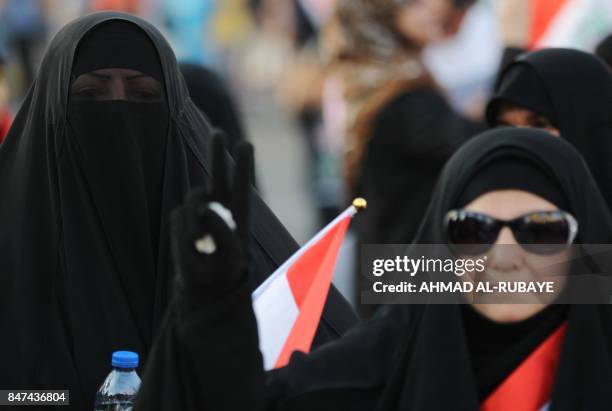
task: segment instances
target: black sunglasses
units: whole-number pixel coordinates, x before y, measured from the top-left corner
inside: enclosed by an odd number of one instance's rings
[[[445,220],[449,244],[458,246],[457,248],[463,254],[482,254],[488,251],[496,241],[501,229],[506,226],[510,228],[516,240],[524,250],[538,254],[553,254],[563,250],[574,241],[578,232],[578,223],[572,215],[564,211],[541,211],[529,213],[508,221],[497,219],[485,214],[461,209],[449,211],[446,215]]]

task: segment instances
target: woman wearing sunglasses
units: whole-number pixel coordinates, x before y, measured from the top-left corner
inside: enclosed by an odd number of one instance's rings
[[[217,260],[218,270],[192,271],[178,259],[183,284],[195,281],[218,281],[228,293],[220,302],[201,298],[187,308],[185,295],[198,298],[196,288],[181,287],[183,298],[177,298],[144,376],[137,409],[168,409],[281,410],[419,410],[546,411],[609,410],[612,406],[612,310],[609,305],[563,305],[551,303],[507,304],[433,304],[385,306],[373,319],[351,330],[342,338],[307,354],[295,353],[288,366],[264,374],[250,297],[241,281],[230,279],[245,278],[230,272],[223,258],[240,255],[240,249],[231,245],[232,231],[204,212],[196,229],[176,232],[178,244],[191,244],[204,234],[221,239],[228,247],[223,254],[205,256]],[[545,132],[529,129],[508,128],[489,131],[471,140],[452,157],[443,170],[417,238],[416,244],[445,244],[469,256],[487,256],[485,275],[492,280],[535,279],[541,274],[535,267],[545,262],[560,275],[569,273],[568,285],[573,277],[575,244],[612,244],[612,222],[606,204],[583,160],[571,145],[561,139],[546,138]],[[593,273],[608,274],[599,255],[598,266],[586,256]],[[187,204],[180,212],[197,219],[197,207]],[[511,252],[498,252],[506,246]]]

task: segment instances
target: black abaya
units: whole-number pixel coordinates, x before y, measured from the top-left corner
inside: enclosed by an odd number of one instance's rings
[[[136,408],[142,410],[196,409],[235,410],[433,410],[437,411],[478,410],[480,406],[478,381],[473,374],[466,329],[460,307],[456,305],[432,305],[386,306],[372,319],[349,331],[343,338],[319,348],[308,355],[294,354],[288,366],[268,373],[264,379],[256,329],[249,294],[238,290],[222,304],[204,304],[188,318],[180,318],[174,314],[181,302],[177,301],[167,318],[144,377]],[[417,238],[417,243],[445,243],[443,216],[457,202],[461,193],[483,161],[506,155],[518,156],[549,171],[567,198],[569,207],[580,224],[579,243],[611,243],[612,221],[607,207],[586,165],[576,151],[564,141],[550,138],[543,132],[526,129],[504,129],[484,133],[463,146],[451,159],[442,172],[426,217]],[[609,410],[612,403],[612,311],[609,305],[573,305],[568,308],[567,327],[552,396],[551,411],[590,410]]]
[[[0,346],[6,357],[0,373],[0,387],[20,389],[69,389],[72,409],[92,408],[94,393],[110,369],[111,352],[118,349],[137,350],[145,364],[168,303],[172,274],[168,245],[168,218],[170,211],[183,201],[188,191],[206,182],[209,168],[205,157],[212,128],[191,101],[170,46],[153,26],[134,16],[111,12],[88,15],[67,25],[53,39],[43,59],[39,75],[17,115],[6,142],[0,148],[0,190],[6,200],[0,201],[0,302],[0,325],[5,331]],[[150,111],[137,124],[146,132],[146,120],[158,109],[159,119],[167,118],[167,126],[162,126],[161,141],[121,140],[120,122],[113,121],[119,113],[134,121],[142,107],[132,102],[93,102],[75,106],[68,100],[76,48],[82,39],[100,23],[122,21],[143,31],[158,54],[159,69],[166,92],[165,104]],[[250,288],[261,282],[297,248],[296,243],[254,191],[250,237]],[[338,337],[357,320],[346,301],[332,288],[315,342],[319,344]],[[106,124],[107,140],[93,138],[102,130],[88,130],[85,113],[92,109]],[[161,169],[158,161],[148,161],[159,154],[163,161]],[[159,185],[146,176],[158,175]],[[149,130],[153,139],[161,130]]]
[[[353,194],[368,199],[368,212],[356,217],[355,222],[361,244],[410,243],[414,238],[430,200],[437,179],[444,164],[457,149],[471,137],[484,129],[483,125],[463,117],[453,110],[436,89],[420,88],[402,94],[385,105],[375,119],[372,134],[361,166],[361,177]]]

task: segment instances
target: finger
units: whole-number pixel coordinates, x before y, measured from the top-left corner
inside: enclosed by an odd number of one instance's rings
[[[241,239],[246,243],[248,239],[249,225],[248,220],[254,170],[254,150],[252,145],[247,142],[240,142],[235,151],[235,156],[236,164],[233,188],[231,209],[238,228],[238,233]]]
[[[186,257],[190,262],[186,280],[191,285],[209,287],[215,284],[219,286],[226,284],[234,285],[244,273],[244,257],[240,240],[224,220],[213,209],[207,209],[202,215],[197,223],[201,234],[185,248]]]
[[[237,240],[235,234],[231,228],[227,223],[218,213],[211,209],[207,209],[200,217],[197,224],[199,233],[189,247],[202,257],[205,258],[214,254],[217,256],[227,256],[240,251],[240,247],[235,244]]]
[[[211,144],[212,161],[212,184],[211,195],[214,200],[221,202],[225,202],[229,197],[228,166],[226,158],[227,154],[225,149],[224,142],[221,132],[216,132],[213,136]]]
[[[184,208],[186,211],[190,220],[197,219],[203,212],[209,199],[209,195],[204,187],[198,187],[188,192],[184,205]]]

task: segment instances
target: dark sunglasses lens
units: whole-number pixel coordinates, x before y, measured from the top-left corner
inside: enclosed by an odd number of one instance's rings
[[[499,232],[499,227],[494,223],[486,219],[468,215],[461,218],[452,218],[448,220],[448,240],[454,247],[458,253],[471,255],[480,254],[487,252],[495,241]]]
[[[538,213],[524,218],[517,226],[515,230],[515,235],[517,240],[526,250],[540,254],[549,254],[559,252],[566,248],[570,234],[570,228],[568,222],[559,214],[546,214]]]

